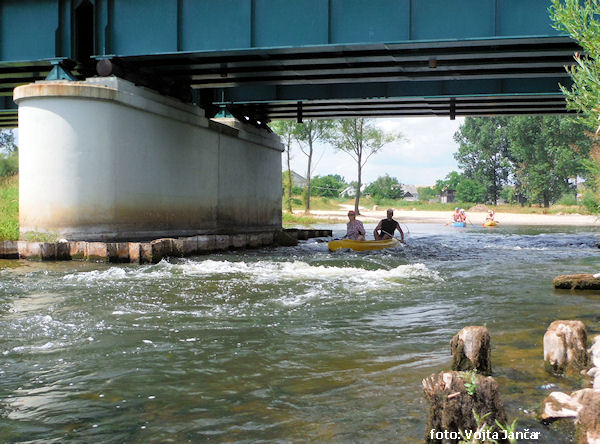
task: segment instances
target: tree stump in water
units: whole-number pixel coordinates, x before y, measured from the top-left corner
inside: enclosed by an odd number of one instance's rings
[[[449,443],[456,444],[461,440],[460,433],[475,432],[485,427],[503,436],[495,422],[497,420],[502,424],[506,424],[507,419],[500,396],[497,382],[491,377],[486,377],[473,372],[462,372],[450,371],[432,375],[423,380],[424,395],[430,404],[425,439],[427,443],[445,444]],[[475,413],[480,419],[479,425]]]
[[[588,365],[589,359],[588,353],[586,348],[587,344],[587,335],[585,325],[580,321],[572,321],[558,320],[551,323],[546,332],[543,339],[544,359],[547,368],[550,372],[561,374],[571,371],[578,371],[584,368]]]
[[[490,335],[487,328],[482,326],[469,326],[462,329],[458,334],[454,336],[450,344],[453,358],[451,368],[456,371],[473,370],[486,375],[492,374],[491,359]]]
[[[593,290],[600,290],[600,279],[594,278],[592,274],[576,274],[572,275],[563,275],[557,276],[553,281],[554,288],[561,289]]]
[[[583,405],[579,412],[576,422],[577,429],[575,438],[577,443],[596,444],[600,444],[600,392],[589,389],[588,396],[581,400]]]

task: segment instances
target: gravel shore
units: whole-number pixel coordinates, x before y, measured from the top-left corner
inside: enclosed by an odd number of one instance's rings
[[[600,216],[573,214],[554,214],[550,215],[509,213],[497,212],[494,219],[499,222],[499,226],[504,225],[516,226],[520,225],[527,226],[600,226]],[[444,224],[451,220],[452,212],[443,211],[400,210],[394,208],[394,218],[403,223],[437,223]],[[361,209],[361,213],[358,219],[368,223],[377,221],[386,217],[386,209],[379,209],[375,210]],[[312,210],[311,214],[318,217],[327,217],[345,220],[348,209],[340,210]],[[467,221],[475,225],[481,225],[487,216],[487,212],[467,212]]]

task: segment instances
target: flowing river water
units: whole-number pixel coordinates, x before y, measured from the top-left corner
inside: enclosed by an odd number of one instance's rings
[[[552,279],[558,274],[600,271],[599,237],[593,228],[452,228],[413,223],[404,248],[372,252],[328,252],[326,243],[310,240],[291,248],[272,248],[177,259],[146,266],[95,264],[76,262],[43,263],[0,260],[0,442],[402,442],[421,442],[425,434],[427,406],[421,395],[421,378],[450,367],[449,340],[464,326],[486,324],[491,332],[493,369],[510,419],[518,418],[518,427],[541,432],[540,443],[569,443],[569,437],[536,421],[540,402],[550,391],[577,389],[579,382],[545,374],[542,359],[542,337],[549,323],[557,319],[581,319],[591,335],[599,333],[600,293],[574,293],[552,289]],[[334,236],[343,233],[344,225],[335,225]]]

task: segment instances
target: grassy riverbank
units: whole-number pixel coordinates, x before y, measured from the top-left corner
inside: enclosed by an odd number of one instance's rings
[[[0,240],[17,240],[19,236],[18,209],[18,175],[0,178]]]

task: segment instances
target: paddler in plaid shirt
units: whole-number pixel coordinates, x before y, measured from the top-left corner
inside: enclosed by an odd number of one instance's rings
[[[354,240],[364,241],[366,232],[362,222],[356,219],[356,215],[355,211],[351,210],[348,213],[349,222],[347,224],[347,232],[344,238]]]

